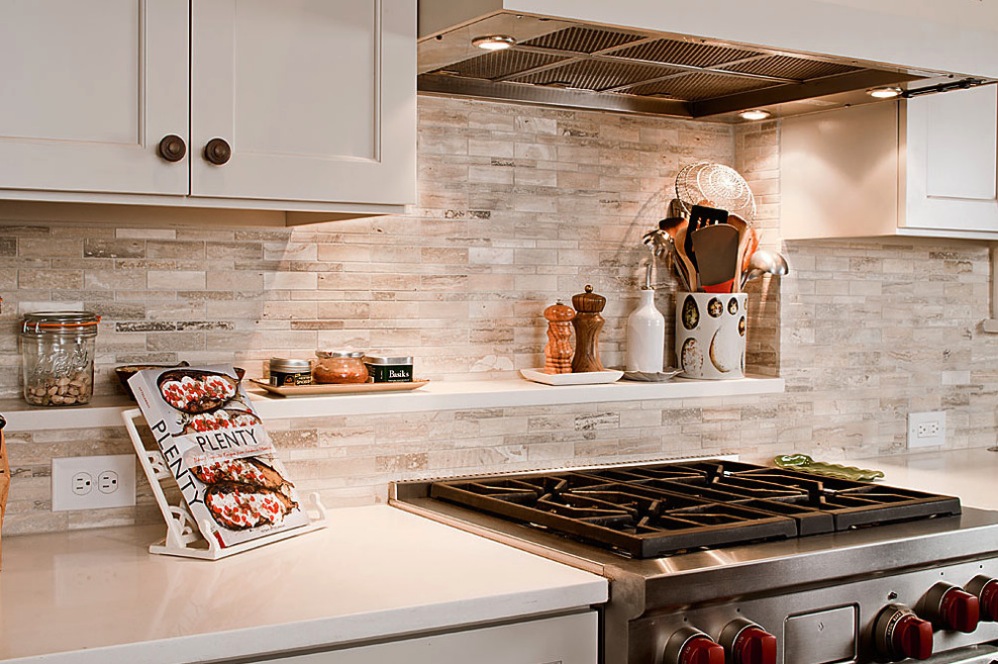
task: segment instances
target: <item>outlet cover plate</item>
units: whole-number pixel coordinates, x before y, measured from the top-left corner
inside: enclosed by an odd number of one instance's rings
[[[946,411],[933,411],[935,412],[909,413],[908,424],[907,445],[908,449],[914,449],[930,447],[936,447],[944,445],[946,440]]]
[[[134,506],[136,498],[136,490],[135,455],[107,455],[58,458],[52,459],[52,511],[61,511]],[[94,480],[91,491],[82,494],[73,492],[74,478],[81,473],[86,473]],[[106,473],[114,473],[117,477],[117,488],[110,493],[98,490],[97,479]]]

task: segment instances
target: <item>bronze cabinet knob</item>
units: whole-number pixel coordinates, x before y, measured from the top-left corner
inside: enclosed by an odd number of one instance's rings
[[[204,152],[204,158],[211,163],[217,165],[222,165],[228,162],[231,157],[232,151],[230,146],[224,139],[218,138],[213,138],[205,145]]]
[[[176,162],[182,160],[186,154],[186,143],[182,138],[176,135],[167,135],[161,139],[158,148],[159,155],[165,160],[169,162]]]

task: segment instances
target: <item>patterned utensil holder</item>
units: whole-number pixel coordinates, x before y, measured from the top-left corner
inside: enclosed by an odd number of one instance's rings
[[[743,293],[694,293],[676,292],[676,349],[677,361],[682,371],[680,377],[711,380],[743,378],[745,364],[746,304],[747,296]]]

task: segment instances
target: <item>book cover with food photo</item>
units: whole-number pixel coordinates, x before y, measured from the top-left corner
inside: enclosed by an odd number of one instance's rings
[[[141,370],[128,381],[146,421],[195,521],[206,539],[227,547],[274,533],[307,525],[310,519],[302,507],[297,493],[275,451],[271,440],[232,367],[227,365]]]

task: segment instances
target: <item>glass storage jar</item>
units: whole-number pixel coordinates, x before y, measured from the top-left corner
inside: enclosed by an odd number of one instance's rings
[[[100,317],[93,312],[41,312],[28,314],[24,317],[20,334],[23,370],[24,398],[30,404],[44,406],[62,406],[88,404],[93,393],[95,344]]]
[[[314,378],[317,383],[364,383],[368,381],[368,371],[363,361],[364,353],[357,351],[334,350],[332,351],[316,351],[316,355],[319,359],[313,371]]]

